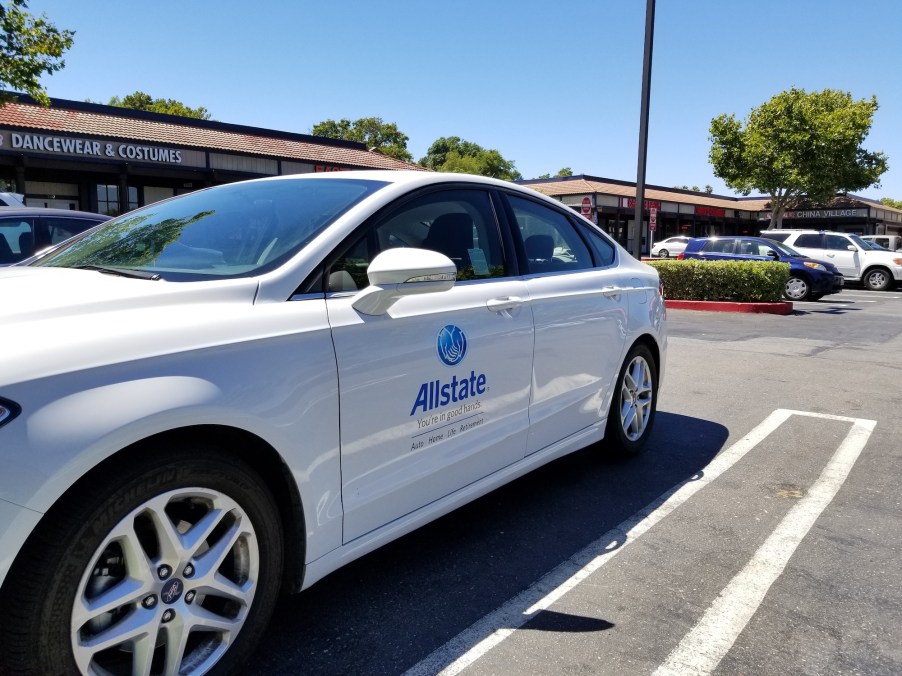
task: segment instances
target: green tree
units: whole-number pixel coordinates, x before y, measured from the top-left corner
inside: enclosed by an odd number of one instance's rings
[[[573,176],[573,170],[569,167],[564,167],[557,172],[553,177],[569,177]],[[538,178],[545,179],[551,178],[553,176],[548,173],[539,176]]]
[[[0,42],[0,89],[9,88],[27,93],[44,106],[48,106],[50,102],[45,89],[41,87],[39,81],[42,74],[51,74],[63,68],[65,64],[61,55],[72,46],[73,31],[57,29],[43,13],[37,18],[27,12],[27,0],[11,0],[0,4],[0,22],[3,32]],[[13,100],[15,96],[0,92],[0,104]]]
[[[522,178],[513,161],[506,160],[496,149],[486,149],[475,143],[463,140],[457,136],[439,138],[427,149],[427,155],[419,160],[419,164],[436,171],[459,173],[469,173],[497,178],[504,180],[517,180]]]
[[[115,96],[110,99],[107,105],[131,109],[198,119],[209,120],[211,116],[205,107],[191,108],[180,102],[172,99],[154,99],[149,95],[140,91],[136,91],[121,98]]]
[[[367,117],[352,121],[347,119],[322,121],[313,126],[311,133],[316,136],[354,141],[366,144],[368,148],[377,150],[383,154],[405,162],[412,162],[413,158],[411,153],[407,149],[407,144],[409,137],[400,131],[395,123],[386,123],[379,117]]]
[[[876,99],[854,101],[849,93],[830,89],[811,93],[793,88],[775,96],[751,111],[744,125],[732,115],[722,115],[712,120],[709,131],[712,144],[709,155],[715,174],[737,192],[747,195],[753,190],[769,196],[772,214],[769,228],[781,227],[784,212],[804,197],[815,203],[829,203],[838,192],[849,192],[877,185],[880,177],[888,168],[886,156],[880,152],[870,152],[861,147],[878,106]]]
[[[902,209],[902,200],[897,200],[890,198],[881,198],[880,202],[885,205],[899,209]]]

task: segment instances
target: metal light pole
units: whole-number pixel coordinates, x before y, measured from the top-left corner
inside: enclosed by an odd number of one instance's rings
[[[642,240],[642,227],[644,211],[644,200],[648,129],[649,106],[654,28],[655,0],[647,0],[646,12],[645,41],[643,64],[639,146],[637,172],[635,212],[634,220],[636,231],[632,253],[638,260],[641,256]]]

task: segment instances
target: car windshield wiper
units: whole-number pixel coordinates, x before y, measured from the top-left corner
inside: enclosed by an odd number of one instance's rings
[[[115,268],[96,265],[77,265],[73,269],[91,270],[103,273],[130,278],[150,280],[155,281],[161,278],[160,274],[153,272],[123,268]]]

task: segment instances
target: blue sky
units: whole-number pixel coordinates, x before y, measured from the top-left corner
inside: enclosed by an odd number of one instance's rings
[[[230,0],[29,0],[31,13],[45,12],[57,26],[77,31],[63,70],[42,80],[51,97],[102,102],[140,90],[158,98],[175,98],[192,107],[205,106],[218,121],[307,134],[320,120],[380,116],[409,136],[408,148],[418,160],[438,137],[455,135],[501,152],[527,179],[568,166],[576,173],[636,181],[645,4],[644,0],[570,0],[556,3],[531,0],[429,2],[425,0],[240,1]],[[714,175],[707,159],[709,120],[723,112],[744,118],[752,108],[793,85],[811,91],[829,87],[851,92],[857,100],[876,95],[880,105],[864,147],[885,152],[891,165],[880,187],[859,191],[863,196],[902,198],[902,50],[898,36],[902,20],[901,0],[657,0],[646,181],[660,186],[712,184],[717,194],[734,194]]]

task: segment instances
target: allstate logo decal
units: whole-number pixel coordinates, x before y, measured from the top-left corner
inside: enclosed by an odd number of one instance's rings
[[[467,339],[462,329],[454,325],[447,325],[441,329],[437,337],[437,352],[441,361],[448,366],[454,366],[458,364],[463,360],[467,350]]]

